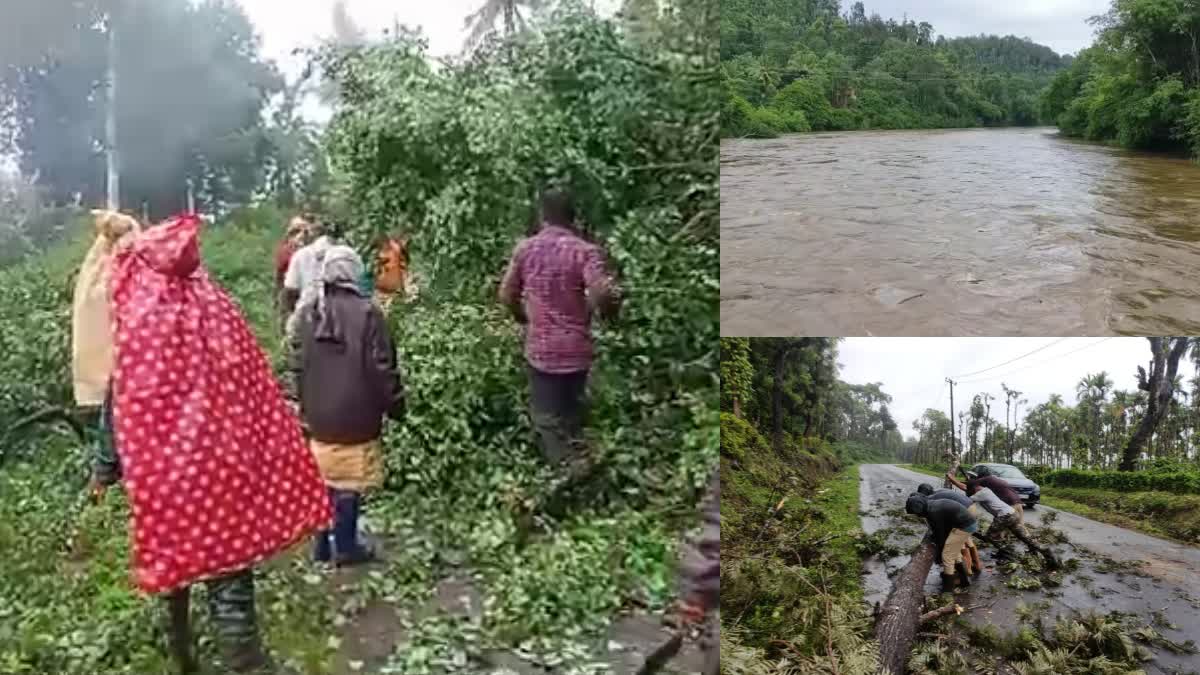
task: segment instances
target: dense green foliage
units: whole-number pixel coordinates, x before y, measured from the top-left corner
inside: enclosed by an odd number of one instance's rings
[[[891,398],[878,383],[859,385],[839,381],[836,370],[836,338],[721,338],[721,371],[723,375],[737,375],[734,381],[722,381],[722,411],[734,412],[770,438],[775,449],[819,440],[828,442],[857,461],[872,453],[884,456],[901,447],[902,439],[888,408]]]
[[[1077,487],[1106,489],[1122,492],[1157,491],[1175,494],[1200,494],[1200,470],[1193,465],[1182,465],[1164,464],[1158,467],[1135,472],[1113,471],[1095,471],[1072,469],[1063,469],[1044,471],[1027,470],[1028,476],[1044,485],[1060,487]]]
[[[1099,30],[1097,42],[1082,52],[1070,67],[1058,75],[1041,100],[1042,114],[1057,122],[1064,134],[1098,140],[1113,141],[1130,148],[1188,148],[1193,155],[1200,155],[1200,7],[1192,0],[1114,0],[1109,12],[1092,20]]]
[[[486,649],[514,647],[555,667],[592,673],[597,632],[614,611],[633,603],[659,609],[674,594],[676,543],[695,518],[696,498],[714,468],[719,446],[717,366],[718,202],[715,30],[713,6],[660,17],[653,36],[630,38],[617,24],[572,11],[556,16],[543,30],[486,47],[464,65],[430,69],[421,45],[404,36],[388,43],[326,53],[324,66],[339,88],[338,108],[327,145],[356,242],[400,225],[412,237],[414,266],[423,282],[420,300],[394,309],[393,324],[410,398],[408,418],[386,432],[388,487],[366,507],[373,527],[391,540],[385,565],[348,598],[328,594],[325,580],[301,559],[281,559],[264,577],[263,613],[272,650],[305,672],[327,672],[333,635],[370,597],[408,606],[428,599],[438,578],[452,570],[471,571],[485,599],[477,622],[435,617],[404,628],[407,641],[392,658],[390,673],[468,673]],[[534,191],[548,182],[567,183],[579,192],[589,232],[609,252],[626,295],[624,313],[599,334],[588,432],[605,468],[574,514],[553,533],[519,550],[514,544],[513,505],[546,489],[548,476],[531,441],[519,330],[491,299],[511,248],[529,225]],[[87,561],[82,581],[63,584],[59,541],[87,472],[81,448],[59,433],[39,428],[9,442],[10,463],[0,471],[4,539],[32,544],[0,550],[0,669],[4,672],[159,673],[167,666],[154,633],[155,605],[128,588],[124,545],[126,509],[118,498],[86,517],[104,520],[98,555]],[[0,316],[6,325],[0,368],[0,429],[32,410],[69,405],[69,272],[83,254],[79,247],[5,271],[0,288]],[[236,296],[265,348],[275,353],[280,343],[271,302],[270,254],[278,213],[267,209],[242,213],[207,233],[205,259],[214,276]]]
[[[803,0],[785,3],[774,0],[728,0],[722,4],[721,33],[722,81],[724,89],[722,133],[728,136],[772,136],[784,132],[856,129],[898,129],[1039,124],[1038,96],[1054,74],[1071,62],[1048,48],[1014,36],[934,37],[934,27],[925,22],[886,20],[875,14],[868,16],[862,2],[856,2],[842,15],[839,0]]]
[[[1076,469],[1117,469],[1124,450],[1147,411],[1147,393],[1143,388],[1133,391],[1115,390],[1113,381],[1105,370],[1082,377],[1076,384],[1076,405],[1069,405],[1057,394],[1031,407],[1021,393],[1002,384],[998,395],[982,394],[958,408],[954,426],[958,445],[964,452],[963,463],[998,462]],[[1182,374],[1171,385],[1171,398],[1156,428],[1139,455],[1141,467],[1152,468],[1160,461],[1186,463],[1194,467],[1200,459],[1200,354],[1193,339],[1190,351],[1194,373],[1185,383]],[[913,425],[919,436],[899,453],[907,462],[937,462],[950,444],[951,425],[946,411],[930,409]],[[993,417],[1002,412],[1007,418],[1001,422]]]

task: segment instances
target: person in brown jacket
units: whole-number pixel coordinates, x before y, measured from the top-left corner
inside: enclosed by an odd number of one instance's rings
[[[309,432],[311,446],[329,490],[334,510],[334,529],[318,533],[314,553],[315,560],[349,566],[375,558],[373,549],[358,539],[357,528],[363,492],[383,485],[383,460],[380,442],[384,416],[399,420],[403,418],[405,398],[393,342],[381,310],[363,292],[359,283],[364,267],[360,256],[348,246],[333,246],[325,253],[320,291],[297,308],[296,326],[290,352],[290,364],[301,413]]]

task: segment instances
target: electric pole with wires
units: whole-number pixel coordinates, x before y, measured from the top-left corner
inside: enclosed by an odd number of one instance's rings
[[[955,383],[951,378],[946,378],[946,382],[950,384],[950,437],[951,435],[950,451],[953,455],[957,456],[955,423],[953,393],[953,388]]]

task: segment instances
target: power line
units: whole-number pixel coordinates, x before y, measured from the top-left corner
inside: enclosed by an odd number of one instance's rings
[[[1051,358],[1032,363],[1011,371],[997,375],[973,379],[961,383],[966,384],[981,382],[1003,378],[1040,365],[1044,365],[1053,361],[1064,358],[1112,339],[1117,336],[1111,336],[1088,344],[1078,348]]]
[[[1059,338],[1052,342],[1027,353],[1004,362],[981,370],[955,376],[957,378],[963,378],[973,376],[1009,364],[1055,345],[1067,339],[1067,337]]]

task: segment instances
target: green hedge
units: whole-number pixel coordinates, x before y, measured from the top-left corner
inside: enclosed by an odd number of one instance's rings
[[[1064,487],[1052,493],[1054,497],[1089,506],[1100,511],[1099,515],[1102,519],[1104,514],[1118,514],[1153,526],[1152,534],[1164,533],[1178,539],[1193,543],[1200,543],[1200,497],[1189,495],[1177,495],[1154,491],[1125,492],[1073,487]],[[1092,515],[1085,512],[1080,515]]]
[[[1046,470],[1035,467],[1026,470],[1026,475],[1042,486],[1096,488],[1127,492],[1155,491],[1176,494],[1200,494],[1200,468],[1176,465],[1172,466],[1131,472],[1068,469]]]

